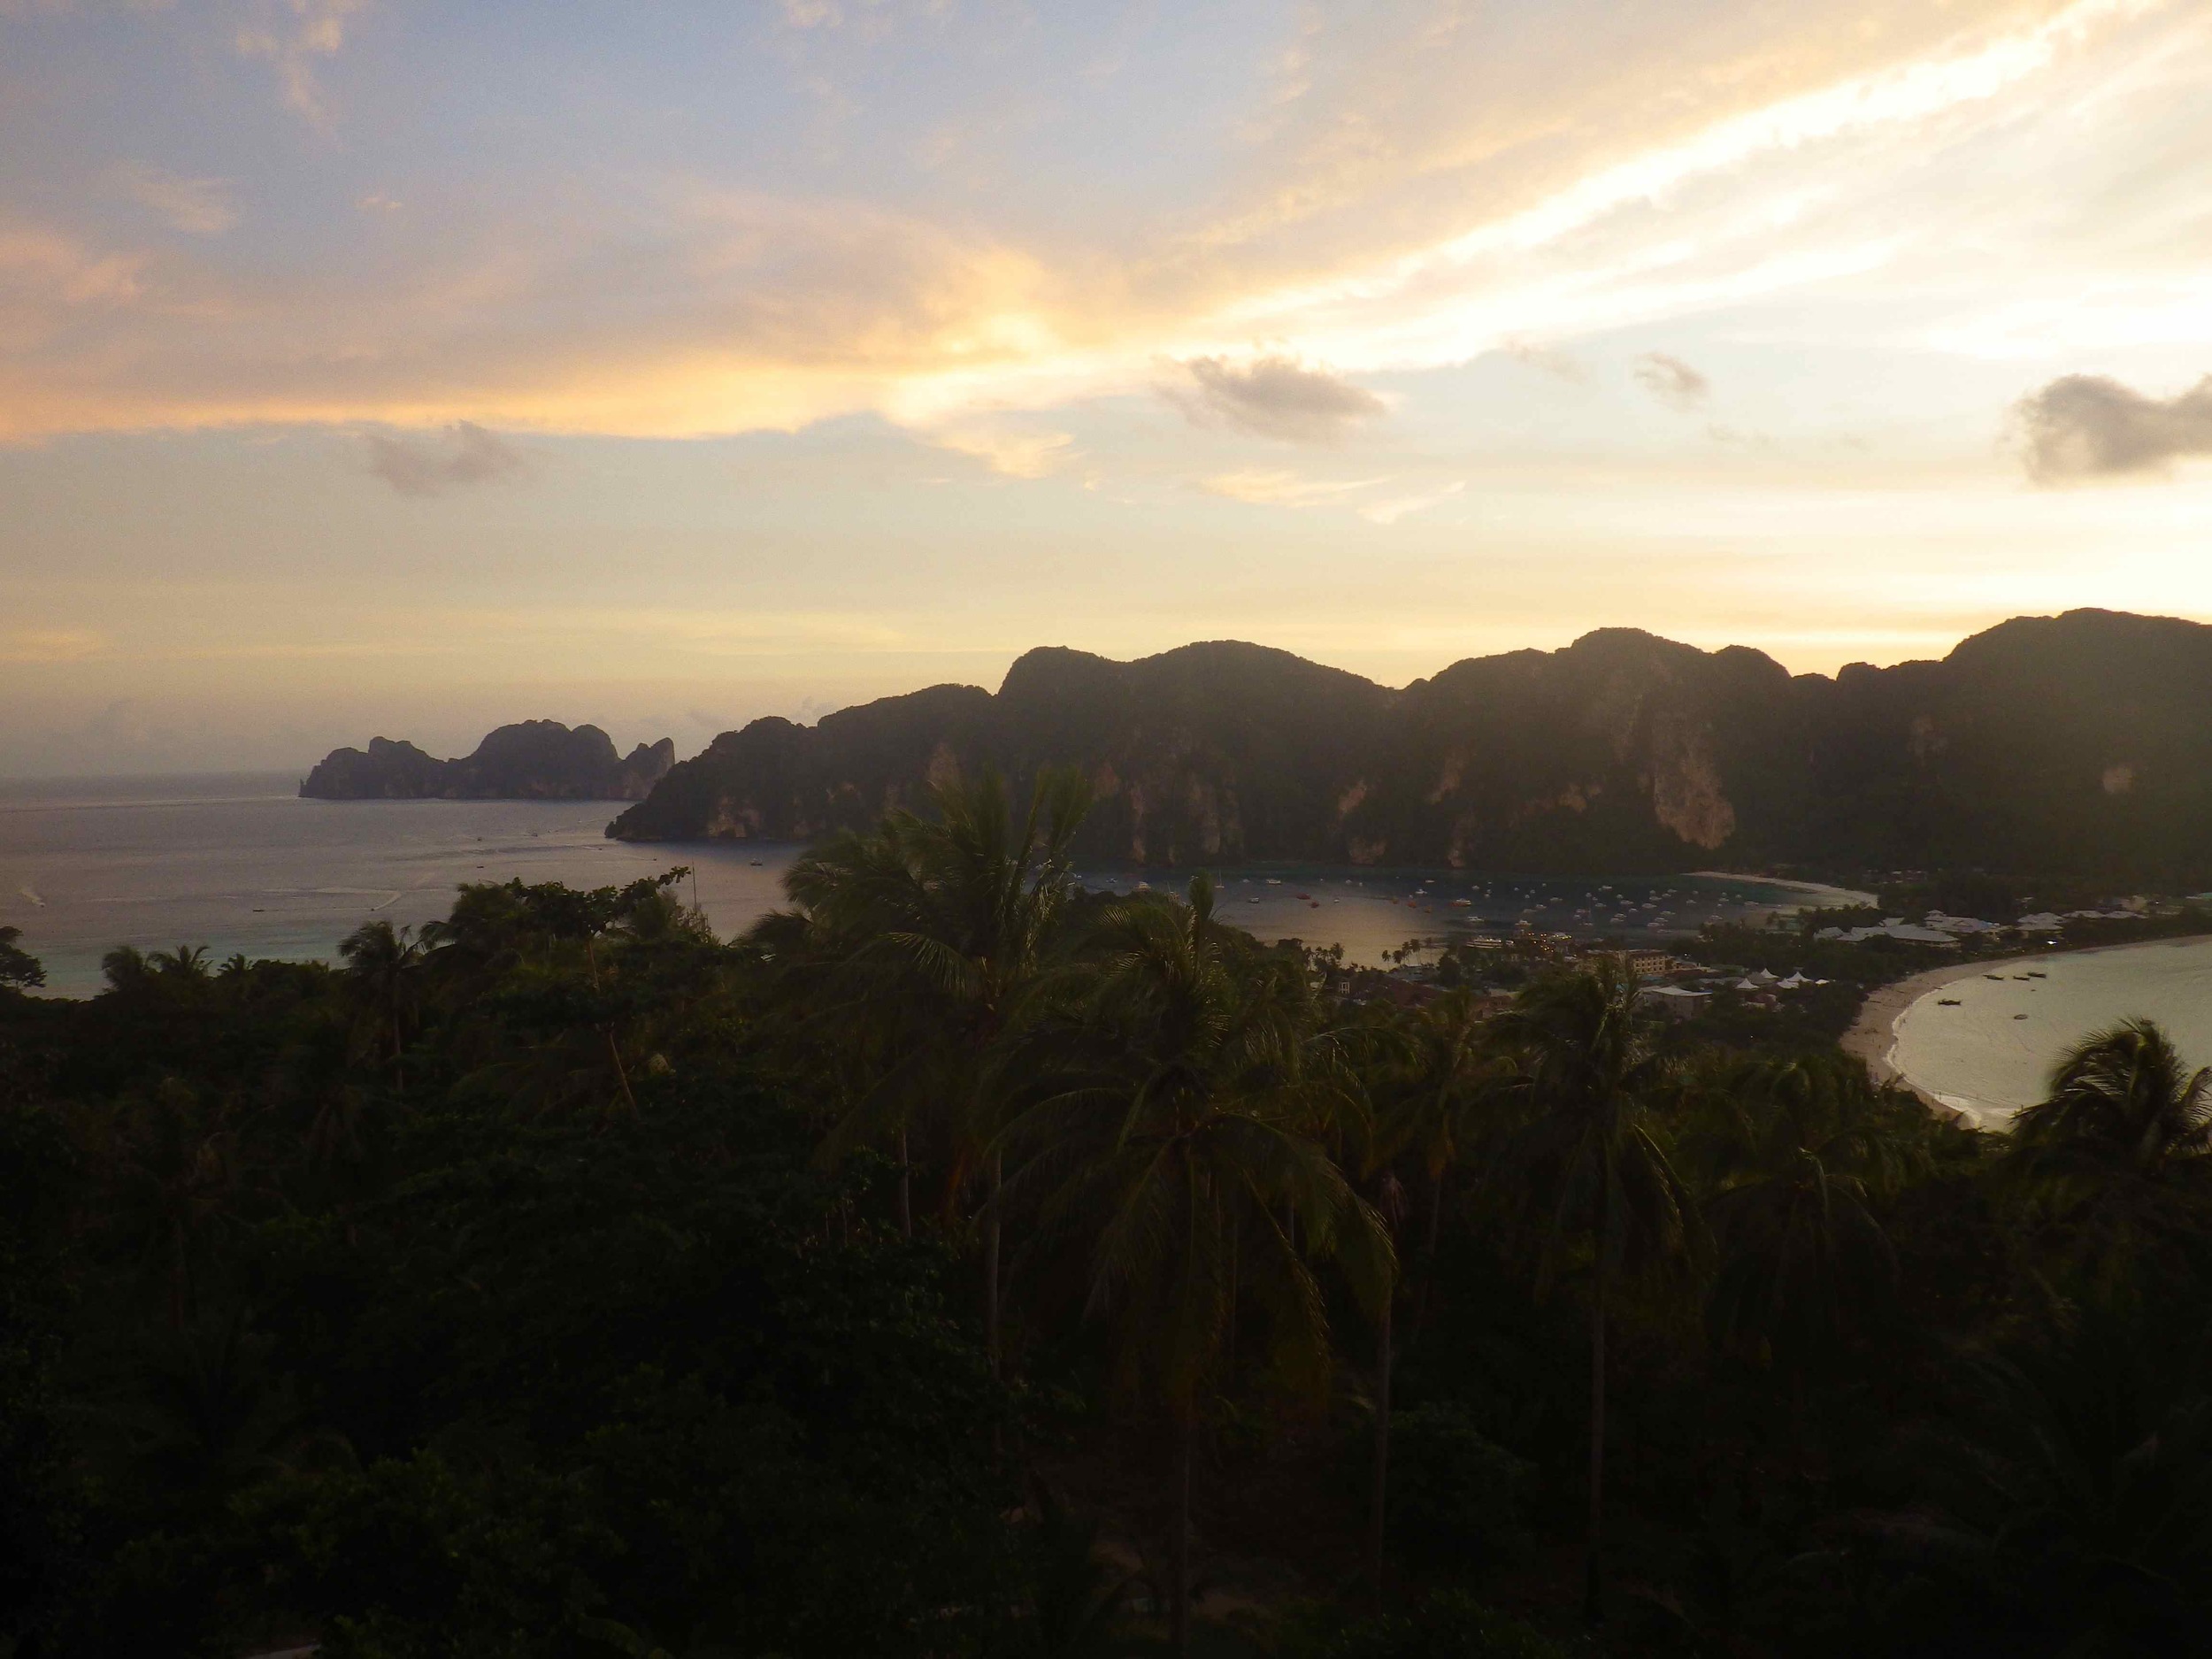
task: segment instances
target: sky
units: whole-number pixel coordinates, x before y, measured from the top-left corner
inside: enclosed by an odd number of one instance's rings
[[[2004,617],[2092,604],[2212,619],[2212,4],[2206,0],[1445,0],[1348,4],[880,0],[629,4],[380,0],[0,1],[0,775],[297,767],[373,733],[460,754],[493,724],[550,717],[694,752],[719,730],[955,680],[992,686],[1024,649],[1060,643],[1125,658],[1202,639],[1248,638],[1401,685],[1470,655],[1564,643],[1607,625],[1766,650],[1799,672],[1934,656]]]

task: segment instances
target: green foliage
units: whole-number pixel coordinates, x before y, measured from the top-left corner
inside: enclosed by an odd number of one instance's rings
[[[1279,1649],[1285,1659],[1568,1659],[1585,1649],[1555,1639],[1526,1623],[1488,1608],[1464,1593],[1444,1590],[1409,1611],[1354,1620],[1322,1609],[1286,1631]]]
[[[1455,993],[1417,1010],[1338,1001],[1345,979],[1322,953],[1263,949],[1216,916],[1202,878],[1185,897],[1085,895],[1067,868],[1085,792],[1061,778],[1019,801],[980,776],[802,862],[790,910],[726,946],[676,900],[673,877],[617,888],[479,885],[419,937],[373,923],[343,941],[337,968],[119,949],[87,1001],[0,995],[0,1652],[232,1654],[306,1644],[351,1655],[1112,1655],[1186,1634],[1192,1651],[1247,1640],[1160,1615],[1352,1590],[1363,1525],[1385,1520],[1381,1619],[1327,1609],[1288,1624],[1280,1651],[1317,1656],[1572,1652],[1456,1591],[1563,1614],[1563,1571],[1599,1492],[1613,1587],[1591,1600],[1617,1646],[1744,1655],[2183,1652],[2210,1608],[2212,1156],[2205,1084],[2154,1026],[2092,1033],[2008,1142],[1939,1122],[1832,1048],[1813,1020],[1659,1021],[1617,971],[1543,972],[1502,1017]],[[1392,1355],[1389,1456],[1342,1480],[1343,1425],[1371,1426]],[[1819,972],[1806,941],[1778,928],[1717,943]],[[1867,947],[1837,973],[1836,1004],[1901,964]]]
[[[1469,1577],[1498,1565],[1527,1545],[1526,1518],[1537,1467],[1486,1439],[1461,1409],[1439,1402],[1394,1414],[1390,1443],[1398,1474],[1392,1485],[1387,1520],[1391,1548],[1400,1559],[1424,1573]]]
[[[68,1467],[60,1371],[69,1298],[60,1247],[62,1226],[81,1172],[53,1112],[0,1098],[0,1651],[34,1633],[42,1612],[62,1592],[81,1494]]]
[[[27,990],[42,987],[45,982],[44,971],[40,962],[19,947],[20,928],[11,926],[0,927],[0,988]]]
[[[1707,652],[1628,628],[1598,629],[1555,653],[1520,651],[1462,661],[1397,690],[1257,645],[1215,641],[1123,664],[1062,648],[1031,651],[1014,663],[998,693],[945,685],[855,708],[807,728],[772,717],[722,736],[620,815],[613,833],[642,841],[702,839],[735,818],[772,840],[868,826],[884,800],[914,799],[946,761],[1022,778],[1047,764],[1114,780],[1077,845],[1081,854],[1165,865],[1280,859],[1438,867],[1477,847],[1492,870],[1573,874],[1777,867],[2035,870],[2081,880],[2189,889],[2212,882],[2212,747],[2200,710],[2212,673],[2212,633],[2189,621],[2078,610],[2056,617],[2016,618],[1964,641],[1942,660],[1798,677],[1752,649]],[[1654,780],[1686,777],[1683,732],[1697,733],[1694,773],[1726,809],[1726,841],[1694,844],[1661,818]],[[2119,755],[2130,761],[2124,793],[2098,787]]]

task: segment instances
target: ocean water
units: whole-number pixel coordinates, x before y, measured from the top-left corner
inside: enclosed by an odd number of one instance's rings
[[[618,885],[686,864],[695,869],[695,895],[719,931],[734,933],[780,902],[780,873],[796,855],[795,847],[641,846],[606,841],[603,832],[620,804],[603,802],[320,802],[298,799],[296,776],[287,773],[0,784],[0,923],[23,929],[21,946],[43,962],[50,992],[79,995],[98,988],[100,956],[119,943],[150,949],[204,944],[213,955],[332,961],[339,941],[364,921],[380,916],[413,926],[446,915],[459,884],[515,878],[589,887]]]
[[[1915,1085],[1985,1126],[2001,1127],[2021,1108],[2042,1098],[2049,1074],[2067,1048],[2087,1034],[2132,1017],[2149,1018],[2164,1027],[2192,1065],[2212,1064],[2212,939],[2158,941],[1993,964],[1920,996],[1894,1023],[1891,1063]]]
[[[1719,875],[1600,879],[1431,871],[1268,864],[1216,868],[1218,915],[1267,941],[1292,938],[1325,947],[1341,943],[1348,960],[1373,965],[1387,952],[1420,941],[1432,946],[1468,934],[1504,935],[1523,921],[1537,931],[1587,938],[1617,936],[1657,946],[1694,934],[1709,921],[1763,923],[1768,916],[1804,907],[1870,901],[1870,896],[1839,889]],[[1085,873],[1086,885],[1127,893],[1141,881],[1179,890],[1188,877],[1148,872],[1111,871]]]
[[[120,943],[151,950],[204,945],[213,954],[330,961],[345,934],[374,916],[414,927],[446,914],[459,884],[512,878],[592,887],[620,884],[686,864],[696,872],[687,888],[726,937],[781,902],[780,877],[800,849],[785,844],[628,844],[604,840],[603,828],[620,808],[615,803],[302,801],[290,773],[0,784],[0,923],[22,928],[24,946],[45,964],[51,993],[80,995],[98,988],[101,956]],[[1708,919],[1757,919],[1774,910],[1852,896],[1739,878],[1694,876],[1609,882],[1453,872],[1267,865],[1219,869],[1222,917],[1264,938],[1343,945],[1348,959],[1371,964],[1410,941],[1507,931],[1522,920],[1542,931],[1664,941],[1693,933]],[[1187,873],[1086,867],[1087,886],[1126,894],[1143,885],[1180,892]]]

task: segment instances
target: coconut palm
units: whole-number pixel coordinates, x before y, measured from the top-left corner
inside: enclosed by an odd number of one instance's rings
[[[2064,1224],[2073,1254],[2111,1274],[2143,1248],[2184,1233],[2212,1198],[2212,1069],[2189,1070],[2167,1034],[2151,1020],[2131,1019],[2084,1038],[2053,1069],[2046,1100],[2024,1109],[2014,1118],[2007,1160],[2019,1185]]]
[[[1914,1460],[1922,1502],[1908,1513],[1866,1517],[1887,1556],[1955,1596],[1974,1626],[2002,1650],[2101,1654],[2180,1654],[2200,1647],[2212,1571],[2212,1409],[2204,1332],[2168,1307],[2117,1306],[2093,1297],[2054,1309],[1996,1346],[1963,1354],[1949,1372],[1956,1397],[1948,1428],[1920,1433]]]
[[[1176,1653],[1188,1652],[1191,1486],[1196,1432],[1208,1394],[1223,1379],[1236,1332],[1240,1300],[1262,1310],[1268,1354],[1281,1377],[1325,1385],[1331,1338],[1315,1262],[1334,1258],[1362,1302],[1374,1309],[1388,1295],[1394,1265],[1386,1228],[1314,1138],[1302,1131],[1317,1087],[1300,1053],[1304,1035],[1286,1001],[1236,972],[1229,932],[1215,921],[1213,887],[1203,874],[1192,881],[1188,902],[1138,898],[1112,906],[1100,929],[1082,1027],[1089,1064],[1028,1108],[1001,1139],[1021,1159],[1009,1196],[1040,1195],[1048,1221],[1090,1229],[1087,1314],[1115,1322],[1118,1382],[1160,1409],[1174,1434],[1170,1634]]]
[[[1501,1079],[1499,1057],[1486,1021],[1465,991],[1454,991],[1418,1012],[1411,1022],[1409,1051],[1400,1059],[1384,1092],[1385,1138],[1391,1156],[1409,1155],[1417,1162],[1425,1182],[1423,1235],[1424,1281],[1420,1294],[1425,1308],[1439,1246],[1444,1192],[1451,1170],[1463,1160],[1479,1128]]]
[[[414,1010],[414,980],[426,950],[407,928],[396,929],[388,920],[380,918],[361,926],[341,942],[339,949],[349,980],[373,1017],[381,1045],[387,1045],[396,1088],[404,1089],[404,1027]]]
[[[1709,1329],[1717,1345],[1764,1353],[1787,1379],[1797,1399],[1808,1377],[1885,1301],[1896,1282],[1896,1258],[1870,1204],[1899,1175],[1907,1150],[1882,1114],[1883,1102],[1856,1067],[1811,1061],[1753,1059],[1728,1065],[1693,1085],[1697,1125],[1683,1143],[1686,1160],[1695,1162],[1716,1190],[1704,1209],[1717,1246],[1717,1270],[1708,1302]]]
[[[2055,1067],[2046,1101],[2021,1110],[2013,1122],[2015,1144],[2035,1154],[2079,1156],[2107,1168],[2152,1175],[2193,1166],[2212,1155],[2212,1067],[2189,1071],[2165,1033],[2154,1021],[2131,1019],[2083,1039]]]
[[[181,1330],[196,1316],[204,1263],[217,1235],[231,1227],[239,1184],[234,1135],[223,1121],[219,1109],[208,1107],[186,1084],[169,1077],[154,1088],[142,1118],[142,1139],[124,1154],[119,1172],[118,1211],[126,1230],[136,1237],[148,1274],[163,1281],[171,1327]]]
[[[1587,1251],[1591,1279],[1591,1368],[1584,1613],[1593,1623],[1601,1618],[1606,1354],[1609,1298],[1619,1273],[1640,1262],[1675,1257],[1686,1248],[1693,1222],[1686,1188],[1648,1124],[1651,1106],[1672,1070],[1641,1000],[1637,977],[1619,957],[1600,957],[1584,971],[1550,975],[1532,984],[1493,1025],[1494,1038],[1516,1067],[1509,1087],[1527,1119],[1509,1149],[1508,1165],[1531,1202],[1543,1205],[1541,1277],[1548,1282],[1571,1245]]]
[[[1002,1156],[990,1148],[1013,1087],[1007,1066],[1018,1046],[1008,1041],[1041,977],[1073,887],[1068,849],[1091,803],[1088,789],[1075,772],[1050,770],[1038,776],[1025,812],[1015,817],[1001,775],[988,770],[931,788],[934,817],[894,810],[872,833],[835,835],[796,863],[784,879],[818,946],[839,962],[846,1013],[874,1026],[893,1017],[916,1033],[841,1125],[833,1148],[905,1123],[920,1109],[933,1110],[966,1162],[980,1157],[990,1195],[982,1208],[987,1350],[995,1371],[1001,1362],[1001,1206]],[[768,937],[788,932],[788,923],[771,922]]]

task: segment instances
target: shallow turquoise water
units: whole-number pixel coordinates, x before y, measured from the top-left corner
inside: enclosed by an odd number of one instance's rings
[[[2001,1127],[2022,1107],[2042,1098],[2049,1074],[2066,1049],[2085,1035],[2131,1017],[2151,1018],[2166,1028],[2193,1065],[2212,1064],[2212,940],[2160,941],[1995,964],[1918,998],[1894,1023],[1891,1063],[1914,1084],[1985,1126]]]

